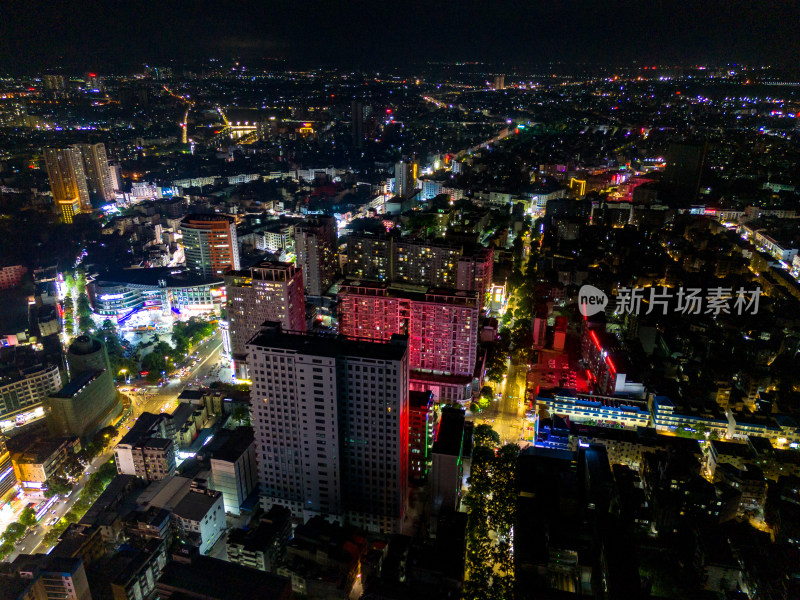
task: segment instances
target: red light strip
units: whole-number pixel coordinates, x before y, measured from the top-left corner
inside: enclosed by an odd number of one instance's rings
[[[606,362],[610,370],[613,375],[616,375],[616,369],[609,355],[606,358]]]
[[[597,349],[597,350],[602,352],[602,348],[596,335],[594,331],[590,329],[590,335]]]

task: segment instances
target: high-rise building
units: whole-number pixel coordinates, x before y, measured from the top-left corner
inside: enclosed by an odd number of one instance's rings
[[[396,241],[394,245],[393,260],[394,271],[392,280],[397,282],[447,288],[456,288],[459,263],[463,251],[460,246],[442,243],[424,242],[420,240],[408,239],[401,239]]]
[[[339,293],[339,333],[350,338],[377,341],[388,341],[393,334],[409,335],[409,361],[411,390],[433,391],[437,401],[465,401],[471,398],[473,375],[477,358],[478,325],[480,304],[475,292],[430,289],[426,293],[412,292],[392,288],[388,285],[374,282],[345,282],[341,285]]]
[[[391,281],[394,272],[392,262],[394,243],[394,239],[385,234],[377,235],[365,233],[349,235],[347,239],[347,265],[348,275],[355,279],[366,279],[386,282]]]
[[[279,321],[284,330],[304,332],[306,328],[305,313],[305,299],[302,269],[288,263],[275,263],[263,262],[257,266],[241,271],[230,271],[225,278],[227,301],[227,329],[223,329],[223,335],[230,336],[227,345],[230,349],[235,371],[241,379],[248,379],[245,345],[258,332],[265,321]]]
[[[494,249],[481,246],[470,247],[452,243],[434,242],[410,238],[394,238],[385,234],[358,233],[348,236],[347,251],[347,273],[350,278],[471,291],[477,292],[483,307],[486,303],[486,295],[492,283],[494,258]]]
[[[124,187],[124,182],[123,180],[121,166],[118,164],[110,164],[109,169],[111,180],[113,190],[118,191],[123,191]]]
[[[487,295],[493,283],[494,255],[494,249],[480,246],[469,251],[465,251],[458,261],[456,281],[456,289],[474,291],[478,293],[482,308],[487,306]]]
[[[68,349],[67,360],[70,371],[70,381],[58,391],[51,393],[45,401],[47,424],[52,436],[75,436],[86,438],[111,423],[122,411],[122,406],[116,392],[105,347],[101,341],[82,335],[75,339]]]
[[[344,281],[339,290],[339,333],[350,338],[386,342],[395,334],[409,335],[409,368],[456,375],[473,375],[477,353],[479,305],[476,293],[470,292],[431,289],[424,293],[403,291],[382,283]]]
[[[679,195],[679,199],[691,203],[696,199],[699,189],[702,172],[708,147],[708,140],[697,143],[680,143],[676,142],[671,143],[667,151],[666,166],[662,180],[669,190]]]
[[[306,220],[295,226],[295,250],[297,258],[297,265],[301,267],[303,271],[306,289],[309,296],[322,296],[329,288],[335,277],[337,262],[337,226],[334,216],[321,215]]]
[[[89,191],[97,197],[101,202],[110,202],[114,200],[114,192],[115,188],[112,180],[105,147],[103,143],[95,144],[77,144],[73,146],[81,155],[84,166],[84,171],[88,184]]]
[[[359,148],[363,147],[364,139],[364,104],[355,100],[351,102],[351,130],[353,142],[353,146]]]
[[[408,439],[409,415],[408,342],[404,336],[393,336],[387,344],[282,332],[278,323],[267,323],[247,346],[251,368],[251,411],[255,432],[258,466],[263,508],[267,510],[274,504],[286,506],[304,520],[320,514],[374,532],[399,532],[404,519],[408,485]]]
[[[465,454],[465,445],[469,443],[465,438],[465,414],[463,410],[448,407],[443,409],[435,440],[432,449],[431,488],[431,515],[438,515],[443,511],[449,511],[458,510],[461,497],[461,490],[463,479],[463,462]]]
[[[412,159],[404,159],[395,164],[395,184],[394,193],[403,198],[410,198],[417,191],[417,184],[418,164]]]
[[[84,212],[88,214],[92,210],[82,156],[80,152],[74,148],[45,148],[44,153],[45,163],[54,200],[61,213],[64,223],[72,223],[74,215]]]
[[[86,335],[81,335],[74,340],[67,349],[66,358],[71,377],[81,372],[91,370],[106,370],[110,371],[110,362],[104,344],[99,340]]]
[[[212,214],[194,214],[186,217],[181,223],[180,229],[182,234],[184,251],[187,269],[204,277],[220,276],[231,270],[240,270],[238,241],[235,221],[231,216]]]
[[[504,90],[505,88],[504,75],[496,75],[494,78],[494,86],[493,86],[495,90]]]

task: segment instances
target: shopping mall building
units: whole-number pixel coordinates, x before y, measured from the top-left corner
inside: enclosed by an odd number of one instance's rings
[[[163,267],[161,268],[137,268],[120,270],[98,276],[88,287],[94,313],[123,321],[140,310],[156,310],[166,313],[197,315],[213,313],[218,315],[221,307],[225,302],[225,290],[223,278],[206,278],[178,268]]]

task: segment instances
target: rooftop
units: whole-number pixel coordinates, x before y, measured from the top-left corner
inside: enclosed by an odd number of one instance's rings
[[[175,505],[173,511],[175,515],[181,518],[193,521],[201,521],[213,507],[216,502],[222,497],[221,493],[211,490],[207,490],[203,492],[190,491]]]
[[[371,342],[351,340],[341,336],[331,336],[282,332],[279,323],[267,322],[262,327],[261,332],[255,335],[250,341],[248,345],[286,350],[294,353],[307,354],[334,358],[344,356],[382,360],[399,361],[407,354],[407,337],[394,334],[388,343]]]
[[[267,600],[290,597],[290,583],[288,579],[257,570],[205,556],[198,556],[190,563],[183,561],[171,561],[165,567],[159,582],[159,587],[177,590],[185,590],[187,597],[200,597],[210,600],[253,600],[254,590],[258,590],[258,597],[263,600]]]
[[[92,382],[99,378],[105,371],[103,370],[91,370],[79,373],[58,391],[49,395],[54,398],[73,398]]]
[[[216,277],[206,278],[181,268],[163,267],[155,267],[153,268],[135,268],[114,270],[99,276],[95,282],[96,288],[110,287],[121,285],[134,285],[154,287],[160,287],[160,283],[164,282],[167,288],[181,288],[208,285],[220,285],[224,283],[222,278]]]
[[[254,433],[252,427],[238,427],[231,433],[229,438],[224,443],[217,451],[213,453],[212,459],[227,462],[234,462],[240,458],[254,442]]]
[[[432,451],[433,454],[440,454],[454,456],[458,456],[462,453],[464,432],[465,414],[462,409],[442,409],[442,415]]]

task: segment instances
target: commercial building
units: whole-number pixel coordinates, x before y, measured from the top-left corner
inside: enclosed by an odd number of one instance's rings
[[[667,150],[666,166],[662,180],[666,186],[680,195],[682,199],[690,202],[694,201],[697,195],[708,146],[708,141],[698,143],[684,142],[672,142]]]
[[[117,395],[105,347],[99,340],[83,335],[75,339],[68,349],[67,360],[71,375],[71,380],[58,391],[50,394],[45,401],[45,408],[48,428],[53,436],[74,436],[85,438],[108,425],[122,413],[122,404]]]
[[[364,130],[364,104],[354,100],[351,103],[351,128],[352,142],[354,147],[359,148],[363,147],[365,137]]]
[[[53,148],[45,148],[44,153],[45,163],[55,203],[59,209],[64,223],[72,223],[75,214],[91,212],[92,208],[88,190],[83,160],[80,152],[74,148],[57,149]]]
[[[371,531],[398,532],[404,519],[408,484],[408,340],[402,336],[393,336],[387,344],[283,332],[278,323],[267,323],[246,347],[251,360],[251,412],[255,430],[259,479],[264,510],[276,504],[288,507],[296,517],[306,519],[323,514]]]
[[[295,225],[295,250],[297,258],[296,264],[303,270],[305,287],[309,296],[323,296],[334,280],[337,268],[337,231],[335,218],[331,216],[319,215]]]
[[[183,239],[183,244],[187,270],[206,278],[213,277],[220,277],[230,270],[240,270],[239,251],[235,220],[227,215],[207,214],[194,214],[186,217],[181,223],[180,228]]]
[[[102,341],[84,334],[74,339],[67,350],[66,357],[67,363],[70,373],[74,375],[84,371],[95,370],[106,370],[110,371],[110,364],[106,350]]]
[[[302,269],[287,263],[273,263],[265,262],[246,270],[228,272],[225,277],[227,301],[227,329],[223,329],[223,335],[228,336],[227,347],[229,347],[237,375],[243,379],[247,379],[245,344],[260,330],[261,325],[266,321],[279,321],[284,331],[306,331],[304,290]]]
[[[100,276],[88,286],[93,310],[98,314],[123,322],[129,316],[141,310],[157,310],[164,313],[197,314],[218,313],[225,300],[224,278],[220,276],[205,277],[188,271],[166,267],[143,269],[125,269],[107,273]]]
[[[249,427],[240,427],[235,430],[221,448],[213,453],[210,461],[212,474],[211,487],[222,494],[225,511],[235,515],[240,514],[240,508],[244,502],[258,486],[257,465],[253,429]]]
[[[14,474],[22,487],[27,490],[42,490],[48,481],[65,463],[72,456],[81,449],[79,441],[75,438],[49,438],[45,439],[37,439],[22,450],[11,454]]]
[[[608,395],[625,394],[643,397],[645,393],[644,384],[633,375],[631,365],[626,352],[617,338],[612,334],[606,331],[603,323],[584,321],[581,342],[581,353],[589,368],[589,377],[591,385],[598,393]]]
[[[549,396],[542,394],[536,398],[537,403],[552,415],[564,416],[569,417],[571,421],[609,427],[623,426],[629,428],[646,427],[652,422],[647,400],[638,400],[630,398],[582,394],[570,395],[564,392]]]
[[[13,489],[17,482],[16,476],[10,452],[8,450],[5,438],[0,433],[0,501],[4,500],[9,491]]]
[[[60,389],[63,383],[60,370],[57,365],[44,363],[21,368],[14,365],[7,367],[0,372],[0,420],[13,420],[17,416],[41,407],[43,401],[50,394]]]
[[[434,390],[437,400],[466,400],[471,391],[472,378],[477,358],[478,325],[480,302],[475,292],[438,289],[430,289],[426,292],[413,292],[391,287],[387,283],[347,281],[339,287],[339,332],[350,338],[386,342],[395,334],[409,335],[409,365],[413,390]]]
[[[89,192],[93,194],[102,202],[113,202],[115,198],[114,192],[115,188],[111,175],[111,171],[108,163],[105,145],[102,143],[94,144],[77,144],[72,147],[80,153],[82,158],[84,167],[84,172],[87,180]]]
[[[51,394],[44,402],[48,428],[53,436],[68,436],[73,435],[83,438],[89,437],[112,422],[122,411],[122,405],[116,395],[111,374],[107,371],[84,371],[75,376],[57,392]]]

